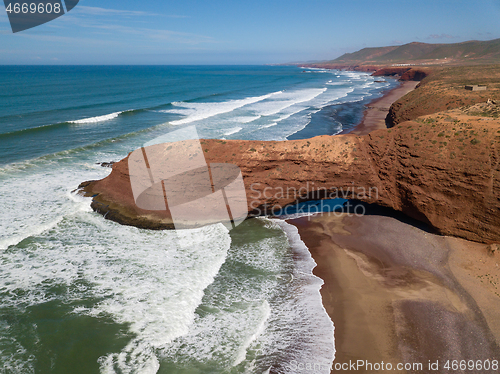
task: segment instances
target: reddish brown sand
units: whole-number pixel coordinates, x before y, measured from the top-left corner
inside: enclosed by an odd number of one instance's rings
[[[302,239],[308,247],[317,265],[313,272],[325,282],[321,290],[324,306],[335,325],[336,365],[362,360],[372,363],[392,363],[394,372],[423,373],[444,373],[459,372],[443,368],[447,360],[500,360],[500,297],[499,293],[500,255],[488,255],[488,246],[459,239],[430,234],[390,217],[376,216],[336,216],[324,214],[311,219],[307,217],[288,221],[298,227]],[[423,364],[422,369],[415,366],[413,370],[395,370],[398,363]],[[439,360],[439,370],[428,370],[429,360],[433,363]],[[355,372],[390,372],[390,370],[366,370],[362,367]],[[471,373],[491,373],[499,371],[472,370]]]
[[[376,99],[368,104],[364,114],[363,120],[357,125],[355,129],[349,132],[351,134],[360,135],[364,135],[374,130],[386,128],[385,119],[389,111],[390,105],[414,89],[419,82],[413,81],[403,81],[401,85],[393,89],[380,98]]]

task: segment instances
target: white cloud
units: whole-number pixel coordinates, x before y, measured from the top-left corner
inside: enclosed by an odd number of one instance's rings
[[[75,14],[67,13],[69,14],[59,18],[58,22],[55,26],[59,26],[64,25],[64,27],[71,25],[73,27],[89,29],[91,33],[105,40],[116,40],[126,34],[128,39],[131,36],[136,36],[141,38],[145,41],[147,39],[166,41],[172,43],[196,45],[210,43],[218,43],[213,37],[187,32],[183,32],[161,29],[156,29],[123,25],[113,22],[109,22],[109,18],[103,19],[82,17]]]
[[[151,13],[153,12],[137,11],[122,10],[114,9],[110,9],[98,7],[93,7],[78,5],[74,10],[74,14],[83,14],[101,16],[111,15],[128,16],[158,16],[161,14]],[[187,16],[175,15],[166,15],[166,17],[175,18],[187,18]]]
[[[212,37],[190,33],[167,30],[140,28],[109,24],[96,24],[89,27],[97,29],[113,31],[113,33],[124,33],[132,35],[136,35],[154,39],[158,39],[171,42],[185,44],[215,43],[216,42]]]
[[[73,14],[78,13],[88,14],[95,15],[112,15],[135,16],[147,16],[154,14],[142,11],[133,11],[123,10],[109,9],[97,7],[92,7],[79,5],[74,8]]]

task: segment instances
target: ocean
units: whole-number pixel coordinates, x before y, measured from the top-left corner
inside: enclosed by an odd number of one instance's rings
[[[152,373],[294,373],[299,363],[309,364],[313,372],[327,373],[334,357],[334,325],[323,308],[319,291],[322,281],[311,273],[315,263],[294,227],[280,219],[260,218],[247,220],[230,232],[221,224],[181,232],[144,230],[116,224],[91,211],[90,200],[73,192],[82,181],[103,178],[112,171],[99,163],[119,160],[142,145],[173,130],[194,124],[201,138],[280,140],[306,138],[318,135],[333,135],[360,122],[364,105],[396,85],[396,81],[378,82],[366,73],[283,66],[0,66],[0,307],[0,373]],[[181,239],[193,244],[188,247],[178,244]]]

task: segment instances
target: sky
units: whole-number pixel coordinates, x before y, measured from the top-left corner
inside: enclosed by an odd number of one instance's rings
[[[453,43],[471,40],[488,40],[500,38],[500,0],[398,0],[349,0],[345,1],[327,0],[183,0],[179,1],[157,0],[80,0],[79,4],[67,14],[43,25],[13,34],[4,8],[0,2],[0,64],[7,65],[33,64],[37,65],[56,64],[80,65],[193,64],[265,64],[329,60],[363,48],[403,44],[415,41],[430,43]]]

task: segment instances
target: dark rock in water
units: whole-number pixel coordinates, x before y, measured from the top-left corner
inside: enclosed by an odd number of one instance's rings
[[[95,163],[103,167],[105,167],[112,168],[112,167],[115,162],[114,161],[108,162]]]
[[[382,80],[376,80],[373,82],[378,83],[385,83],[388,81]]]

